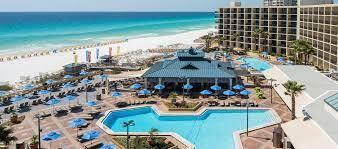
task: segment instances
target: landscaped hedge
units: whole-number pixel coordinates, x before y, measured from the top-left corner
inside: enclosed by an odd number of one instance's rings
[[[203,104],[202,102],[198,102],[200,103],[196,104],[196,106],[192,108],[168,108],[168,111],[195,111],[199,109]]]

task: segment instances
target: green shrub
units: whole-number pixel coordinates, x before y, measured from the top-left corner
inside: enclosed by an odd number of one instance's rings
[[[4,91],[8,91],[13,89],[13,87],[9,85],[1,85],[0,88],[0,90]]]

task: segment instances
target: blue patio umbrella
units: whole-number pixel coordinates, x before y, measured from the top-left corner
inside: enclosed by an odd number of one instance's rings
[[[235,95],[235,92],[234,92],[230,90],[227,90],[223,92],[224,95],[231,96]]]
[[[61,101],[58,99],[52,99],[48,101],[47,104],[50,105],[55,105],[60,103]]]
[[[81,138],[82,139],[87,140],[91,140],[95,139],[99,137],[101,133],[99,131],[95,130],[91,130],[86,132],[85,132]]]
[[[92,107],[97,105],[98,104],[94,101],[90,101],[86,102],[86,104],[88,107]]]
[[[193,86],[192,85],[188,83],[187,85],[186,83],[183,87],[183,89],[185,89],[189,90],[193,88]]]
[[[108,78],[108,75],[107,74],[103,74],[101,75],[98,76],[102,79],[104,79]]]
[[[141,85],[142,84],[136,83],[132,85],[131,84],[130,89],[132,89],[136,90],[141,88],[143,86]]]
[[[87,121],[84,119],[80,118],[76,118],[74,119],[70,121],[69,120],[69,125],[74,128],[82,127],[83,126],[87,125]]]
[[[244,96],[249,96],[247,95],[251,94],[251,92],[247,90],[244,90],[239,93]]]
[[[233,86],[233,89],[237,90],[241,90],[244,89],[244,86],[242,85],[236,84],[238,85]]]
[[[47,104],[52,106],[53,108],[53,114],[54,112],[54,106],[60,103],[61,101],[58,99],[52,99],[48,101]]]
[[[42,140],[47,141],[54,141],[60,138],[61,136],[61,134],[60,133],[55,131],[52,131],[42,136]]]
[[[284,58],[282,57],[278,57],[277,60],[279,62],[284,62]]]
[[[75,86],[70,83],[67,83],[63,85],[63,88],[69,89],[67,88],[70,88]]]
[[[71,75],[66,75],[62,78],[66,79],[70,79],[74,77]]]
[[[18,102],[22,100],[25,98],[21,95],[17,95],[10,99],[10,101],[14,103],[16,102],[17,103],[20,103]]]
[[[8,93],[6,91],[0,91],[0,97],[4,96]]]
[[[212,93],[212,92],[208,90],[204,90],[200,92],[200,94],[205,95],[211,95]]]
[[[36,86],[32,84],[27,84],[23,86],[22,89],[25,90],[31,90],[35,88]]]
[[[162,84],[156,84],[158,85],[154,86],[155,89],[160,90],[164,89],[166,87]]]
[[[152,93],[147,89],[142,89],[142,90],[138,92],[138,94],[145,95],[150,95]]]
[[[46,82],[46,84],[52,84],[58,82],[52,79],[48,79]]]
[[[40,95],[43,95],[50,94],[50,91],[46,90],[41,90],[37,93]]]
[[[90,84],[92,81],[88,79],[84,79],[80,81],[82,82],[80,83],[86,84]]]
[[[118,147],[114,144],[106,144],[102,145],[99,149],[115,149]]]
[[[116,98],[121,96],[122,94],[119,92],[113,92],[111,95],[111,96]]]
[[[70,101],[72,101],[76,99],[76,96],[68,95],[64,98],[67,100],[68,100],[69,104],[70,107]]]
[[[209,88],[213,89],[211,90],[218,91],[222,89],[221,87],[217,85],[214,85]]]
[[[78,74],[83,75],[85,75],[90,74],[86,71],[82,71]]]

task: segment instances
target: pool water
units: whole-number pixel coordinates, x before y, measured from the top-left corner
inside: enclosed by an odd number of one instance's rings
[[[257,58],[243,58],[239,60],[241,61],[240,62],[244,63],[256,70],[260,71],[264,71],[269,69],[272,68],[272,65],[265,61],[261,60]]]
[[[130,132],[149,132],[150,128],[155,128],[159,130],[159,132],[174,132],[180,135],[195,145],[196,149],[235,149],[235,146],[233,136],[233,132],[240,130],[246,129],[246,110],[206,110],[202,115],[196,116],[189,115],[179,116],[160,116],[150,107],[145,107],[141,108],[137,108],[133,109],[116,111],[110,112],[102,123],[115,132],[124,132],[127,130],[121,124],[126,121],[134,120],[135,126],[130,127]],[[275,117],[270,110],[253,110],[249,110],[249,127],[253,127],[269,123],[275,121]]]

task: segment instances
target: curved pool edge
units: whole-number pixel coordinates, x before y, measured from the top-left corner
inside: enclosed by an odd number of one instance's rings
[[[133,109],[149,107],[152,108],[155,113],[160,116],[176,116],[181,115],[186,116],[184,115],[193,116],[199,116],[201,115],[208,110],[242,110],[247,108],[243,107],[204,107],[199,110],[194,112],[180,113],[170,112],[170,113],[159,110],[157,106],[153,105],[143,105],[139,106],[127,107],[125,108],[113,109],[106,111],[102,117],[96,122],[96,125],[109,135],[125,135],[125,132],[115,132],[111,129],[104,125],[103,122],[108,115],[112,112],[116,111],[129,110]],[[281,122],[280,118],[274,109],[261,107],[251,107],[250,110],[254,109],[257,110],[268,110],[273,113],[272,114],[274,117],[274,121],[270,123],[265,124],[254,127],[249,128],[249,131],[251,131],[259,129],[277,124]],[[167,136],[172,136],[183,144],[189,149],[195,149],[195,145],[190,142],[180,135],[174,132],[159,132],[158,135]],[[247,131],[244,129],[245,130],[240,130],[233,133],[233,137],[235,144],[235,148],[238,149],[243,149],[242,143],[239,135]],[[149,133],[147,132],[128,132],[132,135],[149,135]]]
[[[262,108],[268,110],[271,112],[275,119],[273,120],[275,121],[266,124],[260,125],[253,127],[249,128],[248,130],[249,132],[260,129],[274,125],[281,123],[282,121],[279,116],[277,112],[274,109],[270,108]],[[233,136],[235,144],[235,148],[238,149],[244,149],[243,146],[240,136],[241,134],[246,132],[246,129],[242,129],[242,130],[235,131],[233,134]],[[260,108],[256,108],[254,109],[258,109]]]

